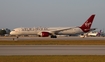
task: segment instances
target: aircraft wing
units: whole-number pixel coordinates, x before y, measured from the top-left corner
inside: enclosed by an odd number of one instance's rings
[[[68,28],[56,30],[50,30],[46,32],[50,32],[49,33],[54,35],[61,31],[69,30],[74,28],[75,27],[71,28]]]
[[[61,31],[63,31],[73,29],[77,27],[73,27],[71,28],[62,29],[56,30],[52,30],[48,31],[49,33],[54,35]],[[98,28],[91,28],[90,31],[96,30]]]

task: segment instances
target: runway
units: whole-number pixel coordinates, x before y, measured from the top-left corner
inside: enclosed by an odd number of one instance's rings
[[[76,37],[60,37],[56,38],[44,37],[18,37],[20,38],[12,37],[0,37],[0,40],[13,40],[13,38],[16,40],[105,40],[105,37],[88,37],[84,38]]]
[[[0,45],[0,55],[105,55],[105,45]]]

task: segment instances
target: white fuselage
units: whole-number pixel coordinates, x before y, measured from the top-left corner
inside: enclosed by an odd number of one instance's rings
[[[52,33],[53,31],[59,31],[57,33],[55,32],[57,36],[58,35],[66,35],[79,34],[83,33],[83,32],[80,28],[76,27],[77,28],[71,28],[70,30],[70,27],[52,27],[50,28],[17,28],[11,31],[10,34],[11,35],[36,35],[41,32],[47,32]],[[64,29],[68,29],[67,30],[63,30]],[[62,31],[60,31],[58,30],[62,30]]]

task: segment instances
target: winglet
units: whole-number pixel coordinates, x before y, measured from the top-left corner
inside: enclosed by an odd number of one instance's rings
[[[86,21],[80,28],[81,28],[83,32],[87,32],[90,31],[91,26],[93,22],[95,15],[96,14],[94,14],[90,16]]]

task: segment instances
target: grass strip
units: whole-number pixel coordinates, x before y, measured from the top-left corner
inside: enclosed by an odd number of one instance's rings
[[[105,55],[35,55],[31,56],[25,55],[27,56],[0,56],[0,62],[105,62]]]
[[[19,40],[15,41],[11,40],[5,40],[7,41],[3,40],[0,40],[0,45],[105,45],[105,40]]]

